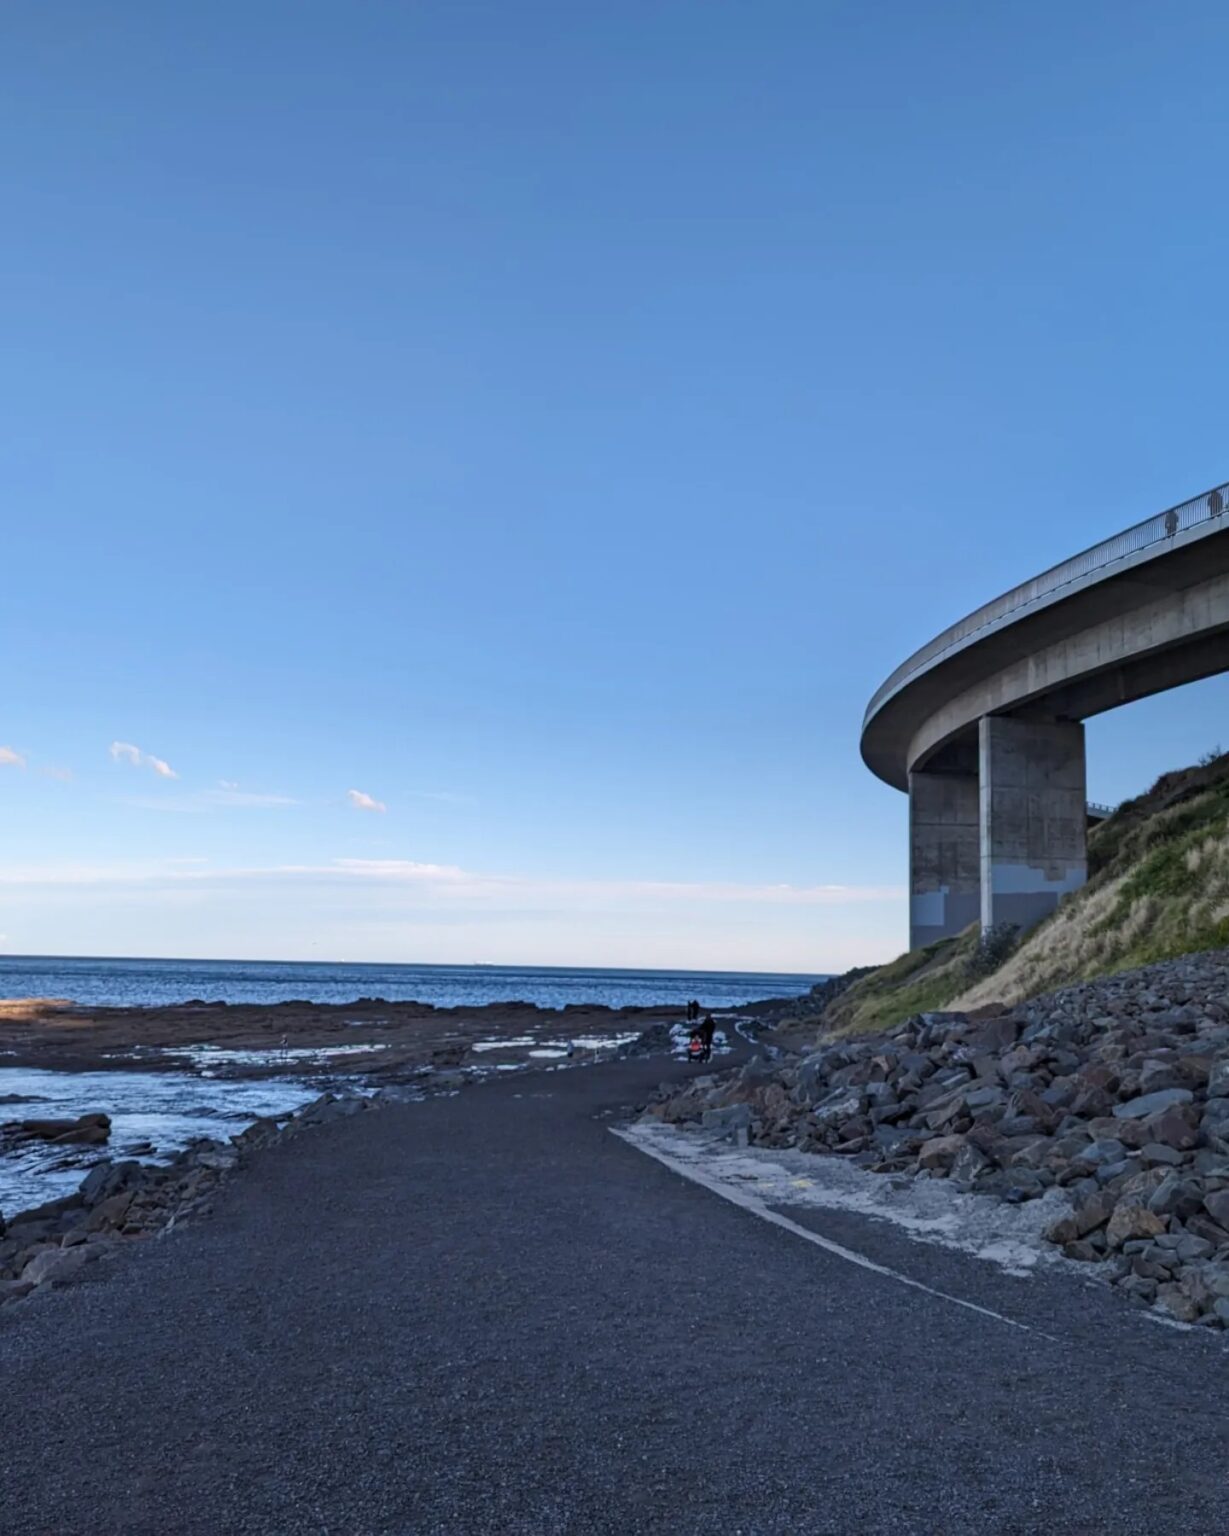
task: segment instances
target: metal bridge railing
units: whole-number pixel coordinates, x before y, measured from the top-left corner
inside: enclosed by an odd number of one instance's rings
[[[1221,518],[1229,505],[1229,481],[1150,518],[1066,560],[986,604],[935,637],[898,667],[872,697],[864,718],[864,727],[881,705],[907,681],[980,632],[997,625],[1018,610],[1060,592],[1062,588],[1151,546],[1163,545],[1181,533]]]

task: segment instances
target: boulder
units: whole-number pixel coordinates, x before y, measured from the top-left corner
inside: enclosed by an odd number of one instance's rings
[[[1156,1305],[1176,1320],[1183,1323],[1194,1323],[1199,1315],[1199,1306],[1175,1283],[1168,1283],[1157,1286]]]
[[[91,1113],[74,1119],[32,1119],[10,1123],[0,1128],[0,1133],[14,1141],[45,1140],[55,1144],[72,1144],[95,1145],[105,1143],[109,1136],[111,1122],[108,1115],[101,1113]]]
[[[85,1222],[87,1232],[97,1232],[117,1227],[121,1225],[133,1198],[133,1190],[122,1190],[96,1204]]]
[[[1122,1142],[1114,1139],[1101,1139],[1080,1147],[1071,1159],[1094,1167],[1101,1164],[1121,1162],[1125,1156],[1126,1149]]]
[[[856,1090],[838,1089],[812,1107],[811,1116],[820,1130],[833,1129],[841,1124],[858,1116],[866,1105],[863,1095]]]
[[[1229,1244],[1229,1231],[1204,1211],[1197,1211],[1184,1220],[1189,1231],[1211,1243],[1214,1249],[1218,1249]]]
[[[1139,1088],[1144,1095],[1160,1090],[1185,1086],[1176,1060],[1149,1059],[1144,1062],[1140,1071]]]
[[[1147,1204],[1154,1213],[1164,1217],[1175,1216],[1183,1221],[1202,1207],[1202,1191],[1199,1185],[1189,1180],[1184,1180],[1171,1171],[1148,1197]]]
[[[1207,1092],[1209,1099],[1229,1098],[1229,1054],[1215,1060],[1210,1066],[1207,1085]]]
[[[1155,1238],[1166,1230],[1165,1222],[1144,1204],[1133,1200],[1124,1200],[1116,1205],[1106,1227],[1106,1242],[1111,1249],[1118,1248],[1130,1238]]]
[[[1138,1305],[1145,1306],[1151,1305],[1156,1298],[1158,1287],[1156,1281],[1129,1272],[1119,1283],[1118,1289]]]
[[[1203,1202],[1205,1208],[1214,1221],[1223,1228],[1229,1229],[1229,1189],[1213,1191],[1206,1195]]]
[[[1190,1088],[1172,1087],[1134,1097],[1116,1105],[1112,1113],[1118,1119],[1141,1119],[1151,1116],[1176,1105],[1184,1105],[1192,1102],[1194,1096]]]
[[[950,1169],[950,1178],[958,1184],[967,1187],[972,1186],[979,1176],[991,1168],[991,1161],[971,1139],[966,1138],[957,1152]]]
[[[1175,1105],[1146,1117],[1142,1123],[1149,1142],[1156,1143],[1178,1150],[1192,1150],[1198,1141],[1197,1121],[1193,1109]]]
[[[68,1249],[54,1248],[43,1248],[24,1267],[19,1277],[21,1281],[35,1285],[48,1284],[53,1286],[62,1283],[78,1271],[87,1260],[88,1255],[86,1247],[79,1246]]]
[[[1099,1192],[1078,1204],[1070,1211],[1050,1225],[1044,1234],[1048,1241],[1065,1244],[1079,1240],[1105,1223],[1113,1213],[1115,1202],[1111,1193]]]
[[[745,1104],[737,1104],[730,1106],[705,1110],[701,1117],[701,1124],[704,1129],[714,1132],[721,1139],[730,1138],[742,1147],[747,1145],[752,1117],[750,1106]]]
[[[965,1144],[965,1138],[960,1135],[949,1135],[930,1139],[923,1143],[918,1156],[918,1167],[930,1171],[947,1171]]]

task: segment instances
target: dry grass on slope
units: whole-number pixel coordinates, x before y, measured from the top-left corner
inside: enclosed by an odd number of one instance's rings
[[[1058,987],[1197,951],[1229,945],[1229,757],[1213,757],[1196,768],[1164,776],[1146,795],[1126,804],[1089,837],[1089,884],[1062,904],[1054,916],[1037,928],[997,971],[956,994],[950,1006],[965,1009],[989,1003],[1009,1004]]]
[[[946,1009],[951,998],[967,983],[968,965],[977,945],[977,925],[973,925],[958,937],[940,940],[923,949],[910,951],[852,983],[822,1014],[822,1030],[825,1037],[873,1032],[891,1028],[916,1013]]]

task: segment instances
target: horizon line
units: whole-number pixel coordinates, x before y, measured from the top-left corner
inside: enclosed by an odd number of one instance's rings
[[[700,969],[689,967],[524,964],[494,961],[449,962],[411,961],[359,961],[320,959],[245,958],[218,956],[103,954],[52,954],[0,952],[0,966],[6,961],[73,961],[146,962],[193,964],[305,966],[322,965],[356,968],[390,968],[452,970],[482,969],[530,972],[535,971],[607,972],[669,976],[769,976],[822,980],[841,973],[833,970],[778,970]]]

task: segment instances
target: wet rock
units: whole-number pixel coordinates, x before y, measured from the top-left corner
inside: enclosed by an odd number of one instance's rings
[[[56,1145],[96,1145],[105,1143],[109,1136],[111,1122],[108,1115],[101,1113],[91,1113],[72,1119],[34,1119],[12,1122],[0,1127],[0,1136],[16,1144],[34,1140],[44,1140]]]

